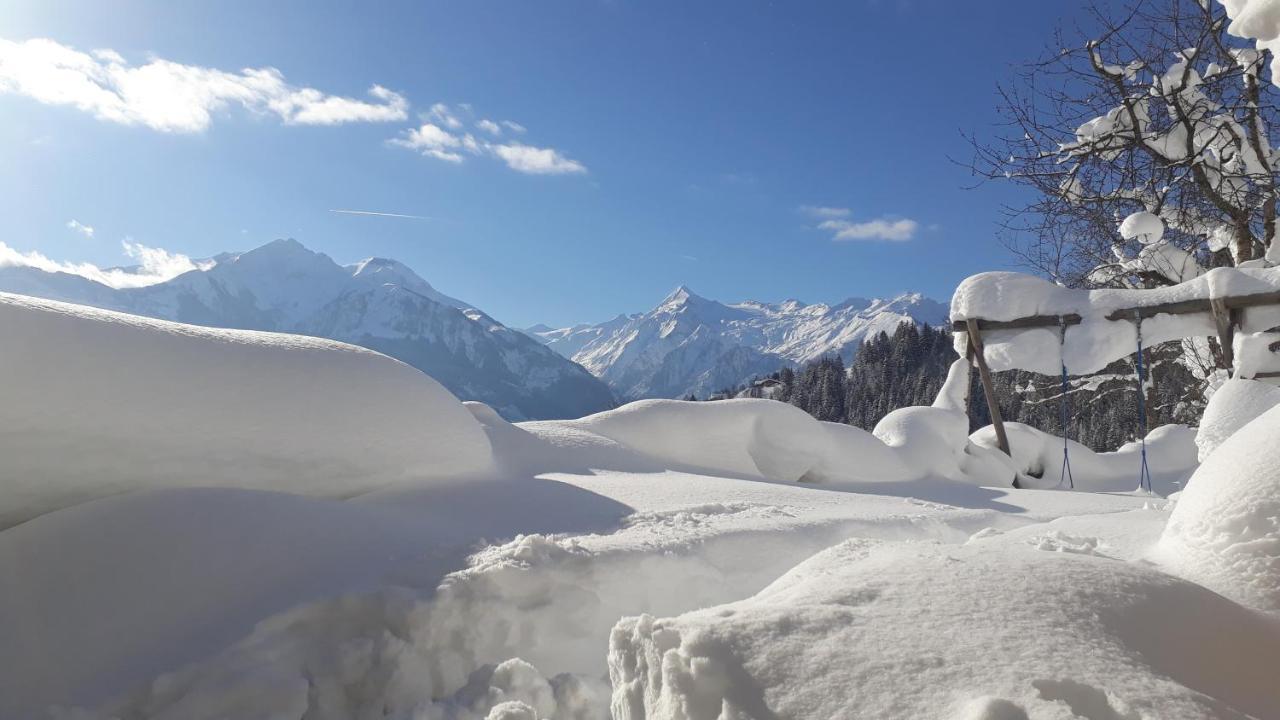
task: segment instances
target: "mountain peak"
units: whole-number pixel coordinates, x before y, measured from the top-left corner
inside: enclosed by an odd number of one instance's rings
[[[327,255],[311,250],[295,239],[291,238],[284,238],[274,240],[251,250],[239,253],[230,258],[233,263],[245,267],[281,268],[294,266],[326,271],[331,267],[337,270],[337,266]]]
[[[695,293],[685,285],[681,284],[670,293],[659,303],[659,307],[674,306],[678,306],[706,300]]]
[[[257,253],[277,255],[298,254],[305,254],[312,255],[316,254],[301,243],[295,239],[291,238],[279,238],[271,241],[251,251],[253,253]]]
[[[353,279],[381,286],[396,286],[443,304],[460,309],[471,308],[469,304],[441,293],[404,263],[393,259],[378,257],[371,257],[346,267]]]
[[[682,302],[692,297],[696,297],[696,295],[686,286],[682,284],[678,286],[665,298],[664,303],[671,302]]]

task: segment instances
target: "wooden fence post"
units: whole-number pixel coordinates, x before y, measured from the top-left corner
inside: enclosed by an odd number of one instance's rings
[[[1234,352],[1233,343],[1236,315],[1238,311],[1229,311],[1223,298],[1210,298],[1210,306],[1216,329],[1221,350],[1222,358],[1228,372],[1234,371]]]
[[[984,356],[984,351],[976,319],[965,320],[968,336],[969,346],[977,363],[986,401],[993,426],[995,430],[999,448],[1007,455],[1011,455],[1009,443],[998,405],[992,378]]]

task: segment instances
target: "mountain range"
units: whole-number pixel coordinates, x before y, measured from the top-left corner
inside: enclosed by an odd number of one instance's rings
[[[307,334],[353,343],[390,355],[431,375],[462,399],[484,401],[511,420],[579,417],[615,406],[611,390],[593,375],[521,331],[510,329],[469,304],[441,294],[401,262],[375,257],[346,267],[290,239],[274,241],[248,252],[223,254],[197,264],[198,268],[157,284],[133,288],[115,288],[78,275],[21,266],[0,267],[0,290],[199,325]]]
[[[750,301],[728,305],[701,297],[681,285],[648,313],[619,316],[606,322],[555,329],[538,325],[525,331],[606,382],[621,399],[703,396],[761,375],[836,353],[848,363],[864,341],[882,332],[892,333],[901,321],[937,325],[947,323],[949,307],[914,292],[889,299],[851,298],[836,305],[806,304],[794,299],[775,304]]]
[[[393,259],[373,258],[343,266],[289,238],[245,252],[227,253],[194,263],[197,268],[155,285],[116,288],[79,275],[22,265],[0,266],[0,290],[200,325],[306,334],[353,343],[390,355],[433,376],[462,399],[485,401],[510,420],[578,417],[615,406],[617,399],[701,396],[827,355],[840,354],[848,363],[864,341],[905,321],[937,325],[947,322],[948,307],[914,292],[887,299],[852,298],[836,305],[806,304],[793,299],[774,304],[751,301],[727,304],[704,298],[680,286],[649,312],[620,316],[606,322],[555,329],[542,325],[520,330],[509,328],[469,303],[442,294],[405,265]]]

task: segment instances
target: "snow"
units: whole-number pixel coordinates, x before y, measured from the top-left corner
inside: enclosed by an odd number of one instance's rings
[[[706,396],[715,392],[776,371],[785,366],[804,363],[830,354],[840,354],[848,362],[863,342],[882,332],[892,333],[901,322],[944,323],[944,306],[913,292],[890,299],[851,298],[837,305],[807,304],[791,299],[777,304],[749,301],[727,304],[704,298],[681,285],[649,312],[630,316],[622,315],[602,324],[532,332],[554,350],[582,365],[609,384],[624,398]]]
[[[432,379],[402,363],[354,346],[302,336],[204,328],[0,293],[0,363],[6,381],[0,387],[0,454],[4,459],[5,492],[0,497],[0,528],[98,497],[139,489],[182,486],[231,487],[283,490],[315,496],[344,497],[397,482],[461,478],[489,473],[493,461],[490,446],[480,427],[452,395]]]
[[[625,446],[659,459],[679,463],[709,471],[794,483],[805,475],[825,448],[825,436],[815,430],[815,420],[805,412],[789,404],[759,399],[731,399],[714,402],[690,402],[671,400],[643,400],[578,421],[573,424],[614,440]]]
[[[1138,241],[1145,245],[1159,243],[1164,233],[1164,222],[1153,213],[1142,211],[1128,216],[1122,221],[1119,227],[1120,235],[1125,239]]]
[[[1137,352],[1137,329],[1132,319],[1106,320],[1106,316],[1118,310],[1184,301],[1276,292],[1280,290],[1280,268],[1215,268],[1202,274],[1187,268],[1194,277],[1173,286],[1150,289],[1073,290],[1033,276],[1010,272],[989,272],[971,276],[960,284],[952,301],[951,320],[979,319],[1002,321],[1037,315],[1050,316],[1081,315],[1082,323],[1067,326],[1064,339],[1058,327],[983,331],[986,361],[993,371],[1021,369],[1053,375],[1060,373],[1063,362],[1073,375],[1096,372],[1112,362]],[[1182,338],[1217,334],[1210,312],[1175,315],[1161,314],[1142,319],[1142,335],[1145,346]],[[1280,306],[1246,308],[1242,313],[1241,333],[1261,333],[1280,323]],[[961,334],[956,335],[957,351],[963,356],[967,339]],[[1164,244],[1147,247],[1180,252]]]
[[[1126,492],[1138,489],[1141,464],[1141,444],[1134,440],[1115,451],[1100,453],[1069,439],[1067,445],[1072,480],[1076,489],[1094,492]],[[1020,487],[1051,488],[1066,487],[1068,483],[1063,472],[1063,439],[1021,423],[1004,423]],[[1190,475],[1198,465],[1196,430],[1182,425],[1167,425],[1152,429],[1145,439],[1153,490],[1159,495],[1166,496],[1181,490]],[[993,449],[997,447],[993,429],[989,426],[975,432],[971,437],[974,444]]]
[[[1276,705],[1273,670],[1280,657],[1280,626],[1195,584],[1112,554],[1104,544],[1097,553],[1038,547],[1015,535],[996,533],[959,545],[848,540],[810,558],[749,599],[667,618],[642,615],[621,620],[610,638],[609,659],[614,718],[805,718],[828,717],[909,718],[927,717],[1020,718],[1232,718],[1273,716]]]
[[[5,459],[62,442],[18,474],[0,476],[26,521],[0,530],[0,668],[0,717],[207,720],[248,717],[434,720],[640,718],[1224,718],[1273,716],[1280,703],[1273,676],[1280,656],[1277,477],[1276,410],[1229,408],[1258,384],[1231,380],[1217,389],[1199,444],[1206,459],[1174,502],[1136,492],[1135,448],[1096,455],[1072,446],[1077,485],[1097,492],[1033,489],[1035,476],[1052,486],[1061,439],[1011,424],[1013,458],[990,447],[990,430],[968,435],[964,412],[969,364],[958,359],[933,406],[895,410],[871,433],[818,420],[771,400],[643,401],[578,420],[510,423],[485,403],[460,403],[419,371],[365,349],[299,336],[197,328],[28,298],[0,296],[0,351],[0,363],[15,379],[0,389],[0,446]],[[1197,462],[1192,430],[1166,426],[1147,438],[1158,490],[1174,489]],[[88,440],[107,430],[114,459]],[[238,457],[238,476],[219,463]],[[279,453],[264,458],[253,441]]]
[[[1228,438],[1251,421],[1280,403],[1280,388],[1266,383],[1242,379],[1229,379],[1215,389],[1205,408],[1195,440],[1198,450],[1198,458],[1202,462]]]
[[[347,342],[385,353],[423,370],[455,394],[470,400],[485,400],[513,419],[577,417],[616,406],[610,391],[602,382],[525,334],[506,327],[469,304],[442,294],[402,263],[387,258],[370,258],[345,267],[291,239],[278,240],[246,252],[228,253],[196,264],[193,270],[138,287],[114,287],[37,262],[0,267],[0,290],[205,326],[298,333]]]
[[[1220,0],[1231,20],[1228,32],[1239,37],[1255,39],[1259,50],[1271,50],[1273,57],[1272,79],[1277,77],[1275,72],[1274,59],[1280,49],[1280,3],[1275,0]]]
[[[1178,499],[1162,537],[1157,557],[1179,574],[1245,604],[1267,611],[1280,611],[1280,410],[1274,407],[1254,418],[1210,452]]]

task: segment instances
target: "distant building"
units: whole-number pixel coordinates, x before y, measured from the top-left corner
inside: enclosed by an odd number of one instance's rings
[[[739,398],[754,398],[775,399],[782,393],[784,386],[779,380],[772,378],[763,378],[754,381],[735,396]]]

